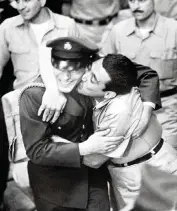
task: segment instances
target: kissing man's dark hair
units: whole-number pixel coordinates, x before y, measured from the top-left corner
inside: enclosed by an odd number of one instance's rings
[[[132,61],[125,56],[124,56],[120,54],[108,54],[108,55],[104,57],[102,65],[109,75],[111,79],[111,81],[107,83],[105,88],[104,91],[113,91],[117,93],[115,94],[124,94],[130,92],[130,91],[133,86],[137,86],[137,72],[135,66]]]

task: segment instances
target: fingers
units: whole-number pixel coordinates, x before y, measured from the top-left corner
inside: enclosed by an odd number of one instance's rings
[[[115,150],[116,148],[117,150],[118,145],[111,145],[108,147],[107,148],[105,151],[105,153],[107,153]]]
[[[43,112],[42,119],[44,121],[49,122],[49,121],[53,124],[59,117],[63,110],[65,106],[65,105],[63,106],[61,111],[57,109],[58,110],[54,109],[48,108],[47,107],[45,104],[42,104],[39,109],[38,112],[38,116],[40,116]]]
[[[101,136],[105,136],[109,134],[110,130],[110,128],[104,129],[103,128],[96,131],[97,136],[98,135]]]
[[[54,115],[55,110],[51,109],[46,108],[48,109],[46,109],[46,114],[49,114],[47,115],[46,116],[46,120],[44,121],[49,122],[51,120]]]
[[[51,121],[52,124],[58,119],[60,115],[60,111],[55,111],[54,115]]]
[[[42,104],[39,109],[38,111],[38,115],[39,117],[42,113],[43,111],[42,120],[48,122],[50,119],[51,121],[51,119],[54,115],[55,110],[48,108],[47,108],[45,104]]]
[[[46,121],[50,112],[50,109],[49,108],[45,108],[43,113],[42,120],[45,121]]]
[[[38,116],[40,116],[46,107],[46,105],[44,104],[42,104],[39,109],[38,112]]]
[[[120,144],[124,139],[123,135],[122,137],[105,137],[106,141],[108,145],[116,144]]]

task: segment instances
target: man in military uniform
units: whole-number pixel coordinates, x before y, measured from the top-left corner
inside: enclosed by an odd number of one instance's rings
[[[81,79],[82,76],[89,67],[91,60],[98,50],[96,46],[89,43],[80,41],[75,38],[59,38],[48,43],[48,47],[52,47],[52,60],[53,70],[57,80],[60,91],[64,93],[67,99],[67,103],[63,112],[54,124],[43,122],[41,117],[37,113],[42,101],[42,97],[45,91],[45,86],[41,83],[35,83],[26,88],[21,94],[20,103],[20,116],[21,130],[27,154],[30,159],[28,166],[30,184],[32,188],[36,205],[38,211],[59,211],[80,210],[109,211],[109,205],[106,174],[102,173],[102,169],[96,170],[83,165],[82,162],[82,156],[93,153],[110,151],[116,148],[118,138],[112,137],[104,137],[108,131],[102,131],[90,136],[93,132],[92,121],[92,103],[90,98],[81,95],[75,91],[75,87]]]

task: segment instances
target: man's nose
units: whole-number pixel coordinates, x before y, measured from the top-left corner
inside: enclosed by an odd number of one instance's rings
[[[140,9],[139,8],[140,4],[139,0],[136,0],[134,3],[134,10]]]
[[[64,80],[68,80],[72,77],[71,76],[70,72],[66,71],[64,71],[63,74],[63,78]]]
[[[17,4],[17,9],[19,10],[23,10],[25,8],[25,4],[23,0],[20,0]]]
[[[82,81],[86,81],[88,76],[88,72],[86,72],[82,77]]]

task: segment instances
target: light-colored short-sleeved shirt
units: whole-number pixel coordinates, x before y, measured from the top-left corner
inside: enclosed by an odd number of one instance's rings
[[[77,18],[83,19],[85,20],[89,20],[103,18],[107,16],[112,15],[118,12],[119,10],[120,5],[119,0],[73,0],[72,3],[71,12],[71,16]]]
[[[177,85],[177,23],[175,20],[161,16],[162,15],[157,14],[153,27],[149,31],[146,36],[142,39],[139,31],[136,26],[134,18],[130,18],[115,25],[112,30],[100,54],[115,53],[120,53],[126,56],[135,62],[143,65],[148,66],[157,71],[160,79],[160,89],[161,91],[173,88]]]
[[[27,83],[31,82],[37,78],[40,75],[39,70],[39,46],[36,41],[35,36],[31,28],[29,23],[25,22],[20,15],[15,17],[7,19],[0,25],[0,77],[4,67],[7,62],[11,57],[13,65],[14,70],[14,74],[16,78],[14,82],[14,89],[20,88],[24,87]],[[60,37],[65,36],[79,36],[79,33],[76,27],[74,20],[68,17],[67,17],[52,13],[49,9],[48,11],[51,18],[50,23],[47,31],[43,37],[40,45],[45,45],[47,41]]]

